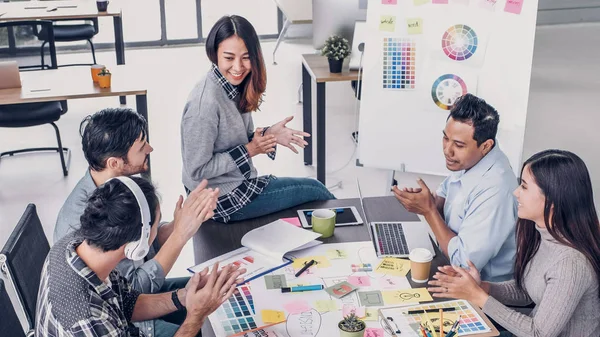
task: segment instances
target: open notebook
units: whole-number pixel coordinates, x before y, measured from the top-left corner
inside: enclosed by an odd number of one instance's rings
[[[315,246],[323,242],[314,240],[322,235],[321,234],[299,228],[282,220],[278,220],[271,223],[248,232],[242,238],[241,243],[243,247],[187,269],[193,273],[199,272],[207,267],[211,268],[218,260],[220,267],[233,263],[248,270],[243,276],[247,282],[292,263],[292,260],[286,256],[287,253]]]

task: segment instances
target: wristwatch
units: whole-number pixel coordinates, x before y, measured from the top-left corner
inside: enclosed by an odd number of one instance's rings
[[[174,304],[178,311],[184,310],[185,308],[181,303],[178,298],[178,294],[177,293],[179,289],[172,291],[172,296],[171,296],[173,304]]]

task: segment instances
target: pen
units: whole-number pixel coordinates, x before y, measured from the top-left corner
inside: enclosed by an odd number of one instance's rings
[[[324,285],[308,285],[310,286],[306,286],[286,287],[282,287],[281,290],[282,293],[295,292],[311,291],[324,289]]]
[[[445,311],[443,312],[454,311],[457,309],[455,308],[443,308],[441,309],[435,309],[417,310],[411,310],[407,312],[403,313],[410,315],[428,313],[434,313],[439,311],[440,310]]]
[[[298,277],[305,271],[314,264],[317,262],[315,260],[311,260],[302,267],[295,275],[295,277]]]
[[[453,331],[458,328],[459,322],[461,318],[461,315],[459,315],[457,319],[452,326],[450,330]]]
[[[444,323],[443,316],[443,311],[440,307],[439,312],[440,318],[439,323],[440,333],[440,337],[444,337],[444,331],[443,327]]]
[[[343,213],[344,211],[344,209],[342,208],[338,208],[336,209],[331,209],[331,210],[336,212],[337,213]],[[306,213],[307,216],[311,216],[313,212],[314,211],[310,211]]]

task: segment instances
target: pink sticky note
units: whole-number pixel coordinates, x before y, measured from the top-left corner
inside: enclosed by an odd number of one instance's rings
[[[368,328],[365,330],[364,337],[383,337],[385,336],[384,331],[382,328]]]
[[[382,0],[382,4],[385,5],[395,5],[397,4],[397,0]]]
[[[298,217],[292,217],[290,218],[284,218],[280,219],[291,224],[295,225],[297,227],[301,227],[301,225],[300,221]]]
[[[370,278],[367,276],[349,276],[348,278],[348,282],[351,283],[351,284],[359,287],[364,286],[370,286],[371,284]]]
[[[360,307],[356,308],[354,305],[348,304],[344,304],[343,306],[342,313],[344,317],[345,317],[353,313],[358,317],[361,318],[366,316],[365,307]]]
[[[304,312],[310,311],[312,309],[311,308],[307,302],[308,301],[302,300],[297,300],[289,302],[288,303],[284,305],[284,309],[290,314],[298,314]]]
[[[448,4],[448,0],[432,0],[432,4]]]
[[[522,9],[523,3],[524,0],[507,0],[505,6],[504,11],[507,12],[515,14],[520,14]]]
[[[398,289],[403,287],[402,283],[403,279],[406,279],[404,277],[400,278],[400,277],[389,276],[385,276],[379,279],[379,283],[382,289]]]

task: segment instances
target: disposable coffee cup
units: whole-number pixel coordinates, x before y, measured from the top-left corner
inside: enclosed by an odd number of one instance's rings
[[[313,211],[311,219],[312,227],[313,231],[322,234],[321,238],[327,238],[332,236],[334,232],[336,220],[336,212],[328,209],[319,209]]]
[[[410,251],[409,258],[411,266],[411,278],[413,282],[420,283],[424,283],[428,281],[431,267],[431,262],[433,258],[433,254],[429,250],[422,248],[416,248]]]
[[[96,64],[94,65],[92,65],[90,69],[91,69],[91,74],[93,82],[97,83],[98,81],[98,75],[105,67],[104,65]]]
[[[99,12],[106,12],[109,2],[108,0],[96,0],[97,8]]]

